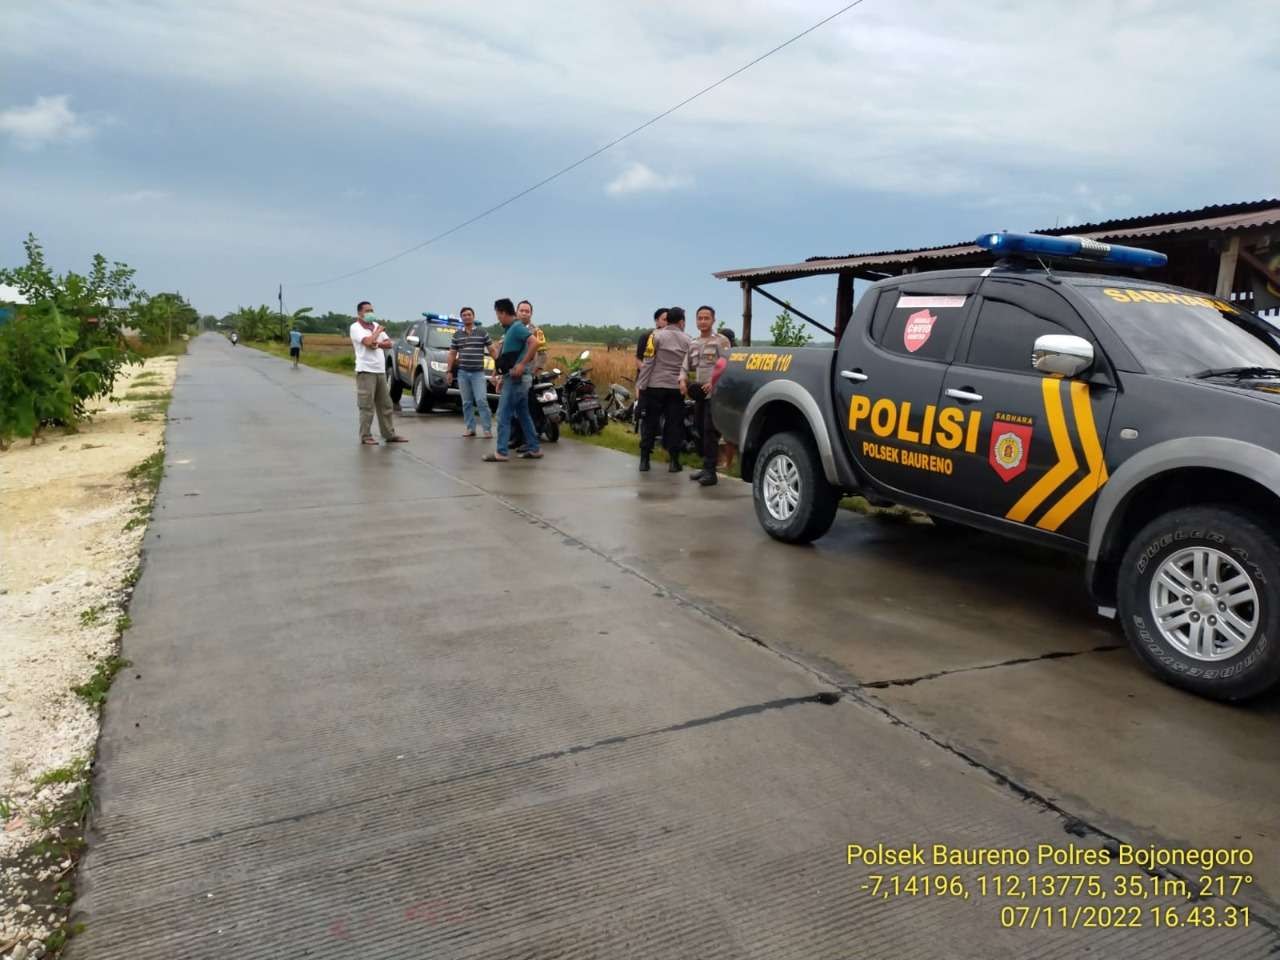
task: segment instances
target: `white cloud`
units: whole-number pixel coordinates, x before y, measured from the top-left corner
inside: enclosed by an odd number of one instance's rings
[[[50,143],[76,141],[89,136],[93,129],[71,109],[69,94],[50,96],[38,96],[33,104],[0,111],[0,131],[9,134],[22,146],[29,149],[34,149]]]
[[[932,0],[863,4],[644,132],[633,141],[710,184],[728,167],[781,173],[822,184],[962,197],[995,193],[1011,183],[1066,193],[1081,175],[1108,192],[1113,180],[1148,180],[1156,168],[1167,192],[1198,178],[1228,181],[1240,164],[1241,146],[1218,131],[1249,128],[1256,156],[1280,150],[1280,132],[1262,123],[1278,73],[1266,31],[1238,32],[1233,24],[1268,20],[1275,0],[1223,0],[1211,10],[1197,0],[1086,0],[1062,5],[995,0],[984,6]],[[424,126],[479,125],[496,133],[557,135],[572,156],[658,113],[829,12],[826,0],[656,0],[643,4],[578,2],[550,16],[542,5],[506,0],[477,5],[469,0],[371,0],[354,6],[344,0],[225,0],[199,5],[163,5],[123,0],[110,6],[47,4],[30,7],[0,42],[15,55],[85,56],[82,35],[97,38],[89,54],[97,68],[231,88],[303,109],[341,109],[400,126],[416,116]],[[1200,50],[1232,49],[1233,70],[1205,71],[1195,58],[1171,56],[1191,36]],[[1076,88],[1034,82],[1064,69],[1081,79]],[[181,59],[156,54],[181,47]]]
[[[1240,167],[1243,148],[1222,129],[1249,129],[1251,153],[1264,157],[1280,151],[1280,130],[1263,123],[1278,74],[1267,31],[1239,32],[1233,25],[1273,19],[1275,0],[1222,0],[1211,9],[1196,0],[1084,0],[1066,5],[992,0],[987,6],[930,0],[863,4],[640,134],[635,141],[706,183],[717,183],[729,167],[831,185],[958,197],[990,195],[1011,186],[1067,194],[1081,175],[1108,193],[1114,183],[1149,182],[1155,169],[1167,194],[1193,183],[1230,182]],[[344,0],[227,0],[195,5],[123,1],[109,5],[41,4],[26,8],[0,37],[0,55],[87,58],[94,69],[222,87],[293,109],[362,114],[372,122],[420,123],[424,130],[466,125],[502,134],[558,136],[570,157],[656,114],[829,12],[825,0],[656,0],[643,4],[578,2],[551,16],[542,5],[506,0],[479,5],[467,0],[371,0],[354,6]],[[1173,56],[1191,36],[1198,50],[1232,50],[1233,70],[1206,71],[1197,58]],[[1080,79],[1073,87],[1035,81],[1064,71]],[[156,52],[181,48],[179,59]]]
[[[154,189],[142,189],[138,190],[116,194],[109,197],[110,202],[120,204],[139,204],[169,199],[172,195],[169,191]]]
[[[674,175],[661,175],[645,164],[637,161],[629,164],[612,180],[605,187],[607,193],[614,196],[637,193],[656,192],[666,192],[689,186],[692,182],[689,177]]]

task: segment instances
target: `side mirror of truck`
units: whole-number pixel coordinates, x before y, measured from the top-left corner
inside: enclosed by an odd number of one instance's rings
[[[416,346],[421,342],[418,336],[411,334],[406,337],[406,342],[414,346]]]
[[[1083,338],[1074,335],[1052,334],[1038,337],[1034,343],[1031,361],[1033,368],[1042,373],[1055,374],[1070,378],[1078,376],[1088,370],[1094,363],[1094,352],[1092,344]]]

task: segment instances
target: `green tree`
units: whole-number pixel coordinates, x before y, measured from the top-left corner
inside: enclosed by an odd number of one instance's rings
[[[151,344],[170,344],[175,336],[186,332],[199,321],[199,313],[178,293],[160,293],[154,295],[140,294],[133,304],[130,313],[130,323],[138,331],[144,342]]]
[[[278,314],[267,305],[261,305],[253,308],[240,307],[230,318],[231,325],[239,334],[242,339],[263,341],[271,339],[278,328]]]
[[[309,316],[314,308],[308,306],[293,311],[289,316],[288,321],[288,330],[292,330],[296,329],[303,332],[307,332],[305,328],[311,319]]]
[[[789,302],[782,313],[777,315],[775,320],[770,327],[774,346],[804,346],[811,342],[812,337],[800,322],[793,318],[789,310]]]
[[[100,254],[94,255],[88,272],[57,274],[48,264],[36,236],[29,234],[24,244],[26,264],[0,270],[0,282],[17,288],[28,302],[15,308],[13,319],[0,327],[0,445],[16,436],[36,436],[45,423],[71,426],[87,416],[87,401],[110,392],[120,368],[135,359],[120,333],[137,294],[133,270],[121,262],[110,263]]]

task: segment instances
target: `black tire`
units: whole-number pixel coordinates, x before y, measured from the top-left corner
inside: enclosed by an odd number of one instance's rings
[[[547,443],[557,443],[560,436],[560,427],[558,422],[547,421],[543,431]]]
[[[421,371],[415,374],[413,390],[414,407],[417,413],[422,414],[430,413],[433,407],[433,396]]]
[[[1120,618],[1129,643],[1146,666],[1166,682],[1210,698],[1231,701],[1256,697],[1280,681],[1280,596],[1275,585],[1280,583],[1280,544],[1254,516],[1232,507],[1214,505],[1180,509],[1160,516],[1143,528],[1130,544],[1121,563],[1118,588]],[[1230,569],[1223,576],[1248,575],[1256,592],[1256,603],[1235,607],[1255,623],[1253,636],[1236,654],[1216,660],[1192,657],[1168,640],[1157,625],[1152,600],[1152,583],[1163,565],[1181,551],[1204,546],[1225,557]],[[1188,616],[1197,619],[1215,614],[1215,594],[1195,591],[1193,582]]]
[[[833,523],[839,503],[839,492],[830,485],[823,473],[820,458],[811,440],[797,433],[787,432],[772,436],[766,441],[757,457],[753,478],[753,496],[757,517],[761,525],[771,537],[787,543],[804,544],[824,535]],[[788,517],[774,516],[766,502],[765,494],[766,476],[772,463],[784,457],[788,458],[796,470],[798,501]]]
[[[402,398],[403,390],[403,385],[390,366],[387,373],[387,379],[390,397],[393,404],[398,407]]]

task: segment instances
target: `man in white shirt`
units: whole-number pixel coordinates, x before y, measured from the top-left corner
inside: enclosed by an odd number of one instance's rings
[[[386,360],[384,351],[393,345],[383,326],[374,319],[372,305],[367,301],[361,301],[357,308],[357,321],[350,326],[349,333],[354,349],[360,436],[361,444],[376,445],[377,441],[371,434],[372,419],[376,410],[380,433],[386,443],[405,443],[409,441],[395,432],[392,423],[392,404],[386,379]]]

